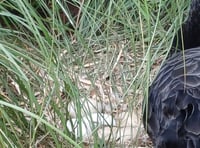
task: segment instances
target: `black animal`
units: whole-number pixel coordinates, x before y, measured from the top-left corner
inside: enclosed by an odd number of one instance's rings
[[[186,22],[182,25],[183,35],[183,47],[182,44],[180,30],[177,35],[174,39],[173,46],[171,52],[174,54],[170,57],[169,57],[160,70],[156,78],[152,84],[149,89],[149,96],[148,103],[145,108],[143,119],[144,126],[147,130],[147,132],[152,140],[155,148],[200,148],[200,0],[192,0],[188,18]],[[181,52],[174,53],[176,49]]]
[[[187,49],[194,48],[200,46],[200,0],[192,0],[192,1],[190,9],[188,18],[184,24],[182,25],[182,29],[179,29],[177,36],[175,36],[172,47],[170,54],[170,55],[174,54],[177,50],[179,52],[185,49]]]

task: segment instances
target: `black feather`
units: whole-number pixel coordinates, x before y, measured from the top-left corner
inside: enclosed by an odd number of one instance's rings
[[[198,0],[193,0],[191,4],[189,13],[188,17],[186,21],[181,27],[178,31],[176,36],[175,37],[173,41],[172,48],[169,55],[171,55],[177,51],[181,51],[187,49],[194,48],[200,46],[200,10],[200,1]]]
[[[180,30],[174,39],[173,46],[171,52],[172,53],[160,70],[156,78],[152,84],[149,89],[149,94],[148,103],[146,106],[143,118],[144,127],[145,127],[156,148],[200,148],[200,0],[193,0],[190,8],[189,15],[187,20],[182,26],[183,31],[183,35],[184,47],[182,46],[181,35]],[[184,50],[184,57],[182,52],[175,53],[176,48],[180,51]]]

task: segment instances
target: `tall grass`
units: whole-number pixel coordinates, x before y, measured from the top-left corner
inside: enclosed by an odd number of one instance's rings
[[[82,90],[78,87],[78,76],[84,74],[94,84],[99,77],[105,75],[109,78],[114,90],[120,85],[122,92],[121,98],[128,101],[133,109],[136,108],[139,101],[135,92],[142,89],[142,96],[147,96],[149,86],[152,80],[150,71],[152,66],[156,59],[163,55],[166,56],[170,49],[173,37],[183,21],[183,17],[189,5],[189,1],[174,0],[116,0],[104,0],[100,1],[88,0],[82,1],[74,0],[73,4],[80,8],[78,19],[73,17],[64,1],[59,0],[43,1],[36,1],[20,0],[16,1],[8,0],[4,0],[0,2],[0,16],[1,20],[0,33],[0,105],[0,147],[38,147],[42,146],[51,147],[83,147],[82,139],[76,140],[66,127],[66,121],[70,118],[67,109],[68,103],[72,100],[76,102],[80,110],[80,98],[85,97],[90,93]],[[116,79],[114,71],[116,63],[120,62],[118,58],[120,51],[123,55],[123,65],[117,74],[119,79]],[[88,63],[96,63],[93,70],[86,70],[84,65]],[[101,141],[96,136],[93,144],[96,148]],[[77,118],[81,121],[81,111],[77,110]],[[104,57],[99,56],[98,52],[103,53]]]

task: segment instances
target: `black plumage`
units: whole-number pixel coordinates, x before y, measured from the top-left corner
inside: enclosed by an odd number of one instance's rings
[[[192,2],[190,8],[189,14],[187,20],[183,24],[177,33],[173,41],[172,49],[171,50],[170,55],[174,54],[176,51],[177,50],[178,52],[184,50],[184,49],[188,49],[200,46],[200,0],[192,0]],[[183,42],[183,46],[182,44]]]
[[[155,147],[158,148],[200,148],[200,46],[200,0],[192,0],[188,18],[186,22],[182,25],[183,31],[183,39],[184,43],[182,47],[182,44],[180,30],[177,35],[174,39],[173,46],[171,51],[172,55],[168,58],[161,68],[156,78],[153,82],[149,89],[149,94],[148,103],[145,108],[145,111],[143,117],[144,126],[147,130],[147,132],[152,140]],[[176,48],[180,52],[174,53]],[[182,51],[182,50],[184,50],[184,55]]]

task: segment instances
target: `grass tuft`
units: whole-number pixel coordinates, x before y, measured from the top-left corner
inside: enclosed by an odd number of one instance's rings
[[[97,1],[89,0],[85,1],[71,0],[67,2],[62,0],[42,1],[34,1],[20,0],[16,1],[8,0],[4,0],[0,2],[0,74],[0,147],[82,147],[86,145],[84,139],[82,131],[83,127],[80,125],[80,138],[76,139],[75,137],[66,126],[67,120],[71,119],[68,109],[69,104],[72,100],[77,108],[76,112],[79,125],[83,119],[81,98],[90,98],[95,96],[97,100],[103,103],[107,101],[110,107],[112,113],[116,106],[112,102],[112,97],[129,104],[128,109],[137,112],[139,117],[142,115],[142,102],[147,103],[148,88],[169,51],[174,37],[181,24],[184,20],[188,11],[189,1],[175,0],[177,1],[167,0],[134,0],[116,0],[108,0]],[[110,137],[110,141],[106,141],[98,137],[97,131],[94,130],[92,134],[94,147],[109,145],[113,147],[119,144]],[[132,146],[142,145],[137,140]],[[88,110],[84,108],[83,110],[89,114]],[[120,146],[124,146],[122,141]]]

